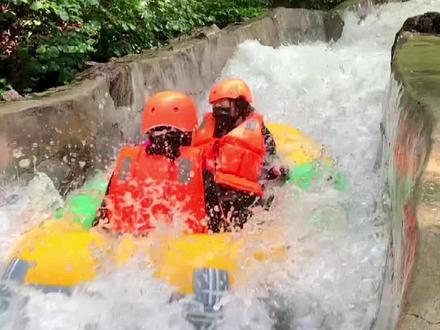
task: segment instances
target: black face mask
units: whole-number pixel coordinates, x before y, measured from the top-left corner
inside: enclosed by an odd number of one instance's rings
[[[172,130],[162,134],[151,134],[149,138],[152,145],[148,149],[149,154],[163,155],[170,158],[175,158],[179,157],[180,153],[180,146],[189,146],[191,143],[191,139],[192,135],[191,132],[186,132],[176,131]]]
[[[222,137],[234,128],[237,121],[237,117],[231,115],[232,111],[231,107],[213,107],[213,116],[215,120],[215,127],[214,136],[218,138]]]
[[[229,107],[222,107],[218,106],[213,108],[213,114],[214,118],[222,120],[224,120],[229,117],[232,117],[231,112],[232,114],[232,109]]]

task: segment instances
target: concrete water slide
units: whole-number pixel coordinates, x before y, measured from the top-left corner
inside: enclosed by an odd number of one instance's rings
[[[323,12],[294,9],[275,9],[264,18],[220,30],[215,26],[199,31],[194,37],[173,42],[169,48],[124,58],[107,64],[98,64],[81,74],[80,80],[70,85],[23,100],[0,105],[0,181],[19,180],[24,183],[32,177],[35,171],[46,173],[63,195],[79,185],[97,169],[103,169],[114,160],[114,147],[126,142],[137,141],[140,118],[145,98],[160,89],[184,89],[198,99],[219,75],[226,62],[233,54],[238,44],[248,39],[257,39],[261,44],[276,47],[282,44],[318,40],[326,42],[340,38],[344,24],[342,11]],[[433,329],[440,328],[440,130],[437,124],[440,116],[440,36],[433,34],[402,31],[394,50],[387,105],[384,109],[382,128],[382,160],[386,218],[389,234],[387,259],[381,289],[381,301],[373,327],[379,329]],[[364,3],[353,7],[364,15],[370,4]]]

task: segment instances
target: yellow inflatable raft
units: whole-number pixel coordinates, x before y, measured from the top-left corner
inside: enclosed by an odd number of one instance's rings
[[[65,290],[94,279],[99,275],[101,266],[109,262],[121,268],[132,256],[139,253],[145,256],[144,260],[154,269],[155,276],[175,288],[178,293],[185,294],[194,293],[194,275],[197,270],[210,269],[220,270],[228,275],[228,282],[232,285],[240,282],[240,270],[255,262],[279,260],[285,257],[288,247],[279,243],[286,241],[280,238],[283,232],[265,228],[256,233],[243,235],[235,233],[211,234],[197,234],[162,237],[136,238],[129,236],[116,238],[95,229],[87,230],[80,224],[70,220],[47,220],[36,228],[24,234],[8,256],[4,279],[14,280],[23,284],[37,286],[49,291],[56,290]],[[322,158],[331,161],[313,141],[291,127],[279,124],[272,124],[268,126],[273,134],[280,153],[290,165],[300,165]]]
[[[288,248],[280,244],[281,240],[277,232],[268,229],[261,232],[242,235],[235,233],[227,233],[207,235],[203,234],[195,234],[165,237],[157,238],[136,238],[129,235],[118,239],[109,236],[96,230],[86,230],[80,225],[70,221],[49,220],[24,235],[8,259],[8,266],[4,278],[17,281],[22,284],[36,286],[48,291],[65,290],[96,278],[102,266],[112,264],[116,267],[122,267],[134,255],[143,255],[146,263],[153,267],[155,276],[172,286],[181,294],[193,294],[193,272],[198,269],[220,269],[229,275],[230,283],[234,283],[241,269],[254,262],[283,259]],[[265,245],[263,249],[255,247]]]

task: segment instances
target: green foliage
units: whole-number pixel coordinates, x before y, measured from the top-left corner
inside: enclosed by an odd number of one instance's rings
[[[86,62],[90,60],[104,62],[113,57],[119,57],[132,53],[138,53],[143,49],[159,46],[171,38],[189,33],[196,27],[213,24],[223,27],[232,22],[239,22],[246,19],[259,16],[274,3],[269,0],[0,0],[0,28],[2,32],[0,36],[0,73],[18,92],[38,91],[70,82],[78,72],[84,69]],[[340,0],[285,0],[288,4],[295,5],[297,1],[326,2],[335,2]]]
[[[154,29],[155,25],[155,17],[149,5],[146,1],[138,0],[102,0],[100,3],[100,9],[95,18],[100,21],[100,31],[99,36],[96,41],[95,53],[92,59],[96,61],[106,61],[112,57],[120,57],[130,53],[135,53],[145,48],[149,48],[157,45]]]
[[[331,9],[335,7],[345,0],[272,0],[271,5],[275,7],[280,6],[296,8],[303,8],[321,10],[326,10]]]
[[[234,22],[239,22],[246,18],[258,17],[264,13],[265,9],[269,6],[270,2],[265,0],[226,0],[220,1],[206,0],[201,2],[203,3],[208,19],[206,23],[214,23],[223,28],[228,24]]]
[[[70,81],[78,70],[82,69],[85,61],[95,52],[95,47],[99,33],[99,22],[90,19],[89,14],[97,10],[100,6],[96,0],[71,0],[67,1],[59,0],[12,0],[3,5],[0,22],[3,33],[7,37],[2,39],[1,69],[17,90],[21,91],[31,88],[35,90],[41,90],[56,84],[60,84]]]
[[[0,101],[1,99],[1,94],[2,94],[7,91],[7,82],[5,78],[0,78]]]
[[[18,91],[38,91],[71,81],[76,73],[84,68],[86,60],[105,61],[112,57],[120,57],[130,53],[136,53],[143,49],[158,46],[169,39],[189,32],[195,27],[216,23],[221,26],[262,14],[267,3],[263,0],[108,0],[3,0],[0,4],[0,26],[2,33],[1,39],[0,70]]]

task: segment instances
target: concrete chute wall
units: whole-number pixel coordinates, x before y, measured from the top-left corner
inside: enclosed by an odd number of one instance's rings
[[[383,294],[375,328],[381,329],[398,327],[402,329],[425,329],[440,325],[438,300],[440,289],[438,285],[440,270],[439,254],[440,240],[440,212],[438,208],[440,201],[440,128],[437,123],[440,117],[440,36],[435,34],[436,27],[440,30],[440,14],[429,13],[407,19],[398,33],[391,51],[392,64],[392,75],[386,103],[384,109],[383,132],[383,153],[384,210],[390,226],[390,237],[386,270],[384,274]]]
[[[388,138],[393,147],[389,153],[390,167],[395,176],[389,175],[389,182],[394,182],[395,191],[392,197],[393,243],[394,267],[395,285],[392,294],[396,296],[395,302],[402,313],[399,325],[400,329],[421,329],[432,328],[440,325],[439,313],[440,309],[439,299],[440,293],[439,281],[440,267],[440,148],[440,128],[438,124],[440,117],[440,36],[403,32],[397,44],[392,68],[401,89],[401,98],[398,111],[393,119],[398,123],[395,135]]]

